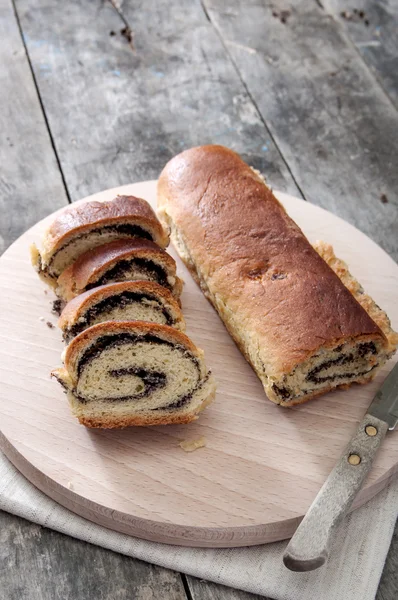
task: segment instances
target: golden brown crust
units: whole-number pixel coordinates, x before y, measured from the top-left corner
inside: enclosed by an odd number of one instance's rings
[[[169,415],[166,417],[152,417],[148,416],[144,417],[140,417],[133,415],[127,417],[107,416],[93,418],[84,416],[78,416],[78,419],[81,424],[89,428],[119,429],[131,426],[150,426],[176,424],[187,424],[198,419],[197,413],[185,414],[177,414],[173,415]]]
[[[398,344],[398,334],[392,329],[390,320],[387,315],[375,302],[370,296],[365,293],[361,285],[352,275],[349,271],[346,263],[335,255],[332,245],[322,241],[317,241],[312,245],[318,253],[327,263],[339,277],[343,283],[361,305],[367,313],[379,327],[383,332],[388,342],[387,353],[394,352]]]
[[[138,258],[152,259],[162,263],[172,277],[176,277],[176,264],[173,258],[166,252],[151,241],[139,238],[117,240],[100,246],[81,255],[74,263],[64,270],[58,280],[57,294],[62,298],[68,301],[84,291],[88,285],[94,284],[100,279],[102,275],[119,261]]]
[[[94,228],[121,223],[133,223],[143,227],[154,236],[154,241],[160,246],[164,248],[169,244],[169,237],[162,227],[150,205],[143,199],[132,196],[119,196],[110,201],[88,201],[69,206],[58,214],[46,232],[43,241],[43,253],[46,263],[48,258],[68,242],[71,238],[89,231]]]
[[[205,402],[196,410],[190,413],[169,413],[157,416],[151,415],[140,416],[136,415],[127,416],[105,415],[101,417],[94,418],[80,415],[78,417],[79,422],[85,426],[91,428],[99,428],[114,429],[125,428],[131,426],[149,426],[177,424],[188,424],[198,419],[199,413],[210,404],[214,400],[216,392],[213,390]]]
[[[58,322],[59,328],[65,331],[75,325],[79,318],[84,315],[89,308],[101,301],[112,296],[120,294],[126,291],[140,293],[145,293],[153,296],[161,301],[170,311],[172,317],[184,327],[185,323],[182,312],[177,302],[169,290],[154,282],[148,281],[126,281],[113,283],[97,287],[87,291],[70,300],[64,308]]]
[[[108,322],[99,323],[85,330],[75,337],[66,348],[64,359],[65,368],[74,385],[76,385],[77,377],[78,362],[81,354],[88,346],[94,343],[96,339],[105,335],[124,333],[133,333],[137,335],[142,335],[151,334],[169,342],[183,346],[195,356],[201,359],[203,358],[203,351],[196,347],[187,335],[180,331],[170,326],[140,321],[106,321]]]
[[[387,343],[383,333],[332,270],[321,258],[264,183],[234,152],[220,146],[204,146],[183,152],[168,163],[160,176],[158,186],[158,204],[166,219],[175,229],[174,237],[189,250],[189,255],[182,256],[190,269],[197,270],[198,279],[235,338],[240,337],[253,355],[258,350],[267,370],[278,375],[289,372],[321,347],[335,345],[349,339],[362,337]],[[234,335],[238,327],[240,335]]]

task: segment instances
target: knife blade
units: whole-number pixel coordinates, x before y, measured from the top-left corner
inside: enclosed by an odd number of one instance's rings
[[[398,422],[398,363],[397,363],[385,380],[383,384],[377,393],[368,409],[367,413],[386,422],[388,425],[389,430],[393,430]]]
[[[293,571],[308,571],[316,569],[324,564],[329,554],[331,540],[337,527],[349,509],[370,470],[377,452],[388,430],[394,429],[398,422],[398,364],[396,364],[376,394],[356,432],[319,492],[286,548],[283,558],[285,566]]]

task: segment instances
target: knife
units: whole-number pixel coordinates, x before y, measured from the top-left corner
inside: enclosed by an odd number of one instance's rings
[[[388,430],[393,430],[398,422],[398,364],[396,364],[373,399],[363,420],[338,462],[322,487],[286,548],[283,558],[284,566],[293,571],[311,571],[323,565],[328,557],[332,537],[338,525],[348,511],[356,495],[370,470],[378,449]]]

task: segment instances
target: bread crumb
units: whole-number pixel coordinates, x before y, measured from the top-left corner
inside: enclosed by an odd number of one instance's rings
[[[73,490],[73,485],[71,481],[70,480],[67,484],[67,487],[69,490]]]
[[[365,25],[365,26],[369,26],[370,22],[368,18],[364,18],[367,17],[367,16],[365,11],[354,8],[352,12],[345,10],[341,12],[340,11],[340,16],[346,20],[348,21],[352,21],[358,23],[362,20]]]
[[[251,166],[250,168],[258,177],[262,182],[262,183],[266,184],[266,179],[264,175],[257,169]]]
[[[40,318],[39,316],[39,321],[40,321],[44,322],[45,320],[45,318],[41,316]]]
[[[125,27],[120,30],[120,32],[126,39],[129,43],[130,47],[134,50],[134,44],[133,37],[134,39],[134,34],[130,27],[126,25]]]
[[[47,321],[46,324],[50,329],[53,329],[55,327],[54,324],[49,321]]]
[[[280,13],[278,11],[274,10],[272,12],[272,16],[279,19],[281,23],[286,24],[291,12],[290,10],[281,10]]]
[[[203,436],[202,436],[194,440],[184,440],[179,443],[179,446],[186,452],[192,452],[200,448],[205,447],[207,442],[205,437]]]
[[[53,301],[52,306],[52,312],[58,316],[61,314],[64,304],[62,300],[61,299],[57,299]]]
[[[351,20],[352,18],[352,13],[348,11],[342,11],[340,14],[340,16],[347,20]]]

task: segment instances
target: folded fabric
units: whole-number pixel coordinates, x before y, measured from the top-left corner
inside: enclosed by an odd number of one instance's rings
[[[0,509],[71,536],[138,559],[228,586],[281,600],[374,600],[385,559],[390,545],[398,510],[398,480],[394,480],[380,493],[365,505],[347,517],[334,540],[330,558],[323,568],[309,573],[293,573],[286,569],[282,562],[282,555],[287,542],[282,542],[247,548],[225,549],[211,549],[189,548],[159,544],[142,540],[123,534],[117,533],[79,517],[47,497],[23,477],[0,452]]]

